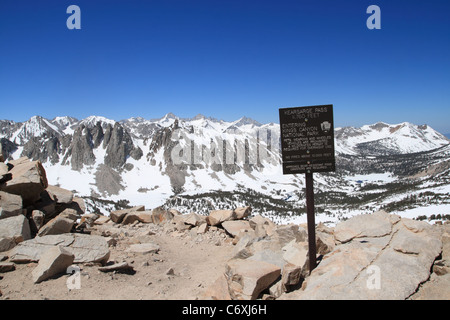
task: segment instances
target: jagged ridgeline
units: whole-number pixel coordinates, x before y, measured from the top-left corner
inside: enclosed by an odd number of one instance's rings
[[[182,119],[170,113],[159,119],[132,118],[118,122],[97,115],[81,120],[70,117],[58,117],[51,120],[36,116],[22,123],[0,119],[0,136],[2,149],[6,160],[26,156],[33,160],[40,160],[45,166],[50,183],[73,191],[80,196],[116,202],[124,198],[132,205],[145,204],[148,208],[164,205],[178,206],[185,211],[207,212],[209,207],[230,209],[239,205],[250,205],[259,213],[272,216],[287,217],[304,214],[304,176],[282,175],[279,147],[279,125],[275,123],[262,124],[246,117],[228,122],[199,115],[190,119]],[[358,128],[348,127],[335,129],[336,173],[315,174],[316,211],[332,218],[341,218],[355,211],[380,209],[405,210],[434,203],[446,204],[449,197],[450,146],[447,138],[426,125],[418,126],[406,122],[394,125],[379,123]],[[106,212],[111,205],[92,200],[93,207]]]
[[[55,122],[61,126],[56,127],[47,120],[41,117],[33,117],[28,124],[22,126],[16,134],[11,137],[17,146],[24,145],[20,156],[26,156],[31,159],[36,160],[40,160],[45,163],[47,160],[53,164],[59,162],[62,156],[62,165],[70,165],[73,170],[80,170],[84,166],[93,165],[96,160],[93,150],[102,147],[105,151],[104,164],[111,168],[121,169],[125,164],[129,156],[137,160],[143,155],[142,150],[134,145],[129,133],[122,125],[117,122],[116,123],[97,121],[84,121],[78,122],[72,118],[68,118],[65,126],[59,122]]]
[[[50,120],[37,116],[23,123],[17,123],[5,120],[0,122],[0,131],[6,157],[10,159],[24,156],[47,164],[48,171],[52,173],[52,166],[78,171],[83,176],[91,175],[95,183],[90,183],[90,195],[97,196],[117,195],[124,190],[143,193],[147,190],[155,190],[158,185],[168,186],[168,190],[175,191],[185,188],[187,183],[202,184],[189,171],[194,170],[207,170],[211,173],[220,172],[231,175],[241,172],[259,171],[263,168],[278,162],[279,155],[275,145],[272,152],[266,141],[271,132],[277,132],[277,125],[271,124],[265,126],[245,117],[236,122],[228,123],[200,116],[190,119],[179,119],[169,113],[164,118],[156,120],[145,120],[141,118],[134,118],[118,122],[101,117],[92,116],[80,121],[70,117],[60,117]],[[133,170],[142,182],[136,190],[129,190],[130,179],[125,179],[124,174]],[[264,130],[265,137],[259,135],[259,129]],[[58,180],[63,180],[63,175],[58,175]],[[221,180],[216,175],[212,180]],[[150,178],[153,183],[146,183]],[[76,190],[85,194],[84,190]],[[261,156],[265,151],[264,160]],[[158,176],[152,175],[156,171]],[[148,170],[152,167],[157,170]],[[54,184],[63,183],[58,181]],[[154,182],[159,179],[159,183]]]

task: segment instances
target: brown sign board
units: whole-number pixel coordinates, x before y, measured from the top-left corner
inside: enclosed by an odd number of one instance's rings
[[[281,145],[283,168],[283,174],[293,174],[319,172],[328,172],[335,171],[334,125],[333,118],[333,105],[321,105],[315,106],[288,108],[279,108]]]

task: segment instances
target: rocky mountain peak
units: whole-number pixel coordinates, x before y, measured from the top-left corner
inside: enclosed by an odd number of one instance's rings
[[[197,120],[206,119],[206,115],[205,117],[204,115],[199,113],[200,114],[198,114],[194,117],[190,120]]]
[[[168,113],[162,118],[167,119],[177,119],[178,117],[176,115],[171,112]]]
[[[262,124],[257,121],[252,119],[245,116],[244,116],[240,118],[240,119],[233,123],[233,125],[239,127],[239,126],[248,125],[252,125],[258,127],[260,127]]]
[[[108,124],[113,125],[117,122],[114,120],[112,120],[102,116],[90,116],[82,120],[78,123],[78,127],[79,125],[83,125],[89,128],[91,128],[97,125],[97,123],[100,123],[103,128],[107,128],[106,127]]]
[[[389,127],[389,124],[387,124],[383,122],[379,122],[377,123],[369,126],[369,127],[375,130],[381,131],[384,128]]]
[[[133,159],[138,160],[142,157],[143,153],[139,147],[134,147],[132,139],[130,135],[120,123],[116,122],[111,130],[111,125],[108,125],[105,136],[103,147],[106,148],[106,155],[104,159],[104,164],[110,167],[118,169],[125,165],[127,158],[131,156]]]
[[[79,122],[79,120],[73,117],[67,116],[64,116],[60,117],[56,117],[50,122],[58,128],[60,132],[65,132],[65,130],[69,129],[75,124]]]

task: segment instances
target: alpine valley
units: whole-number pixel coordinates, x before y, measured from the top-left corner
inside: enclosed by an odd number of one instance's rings
[[[45,168],[49,184],[69,189],[85,200],[88,212],[97,212],[107,215],[112,210],[128,206],[144,205],[148,208],[158,207],[175,208],[184,213],[193,212],[207,215],[211,209],[228,209],[249,205],[253,208],[253,213],[268,217],[276,222],[306,223],[304,175],[282,175],[279,147],[279,123],[262,124],[245,117],[233,122],[228,122],[199,115],[190,119],[182,119],[170,113],[159,119],[132,118],[118,122],[99,116],[91,116],[82,120],[66,116],[49,120],[37,115],[22,123],[0,119],[0,134],[2,150],[8,160],[25,156],[33,160],[40,160]],[[336,173],[314,174],[316,221],[333,225],[356,214],[373,212],[380,209],[409,218],[433,220],[450,220],[450,140],[427,125],[416,125],[406,122],[397,124],[378,123],[357,128],[351,127],[335,128]]]

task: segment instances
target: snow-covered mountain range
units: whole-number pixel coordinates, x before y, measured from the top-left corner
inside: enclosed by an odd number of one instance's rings
[[[335,131],[337,143],[337,153],[350,154],[356,155],[359,154],[369,155],[396,154],[402,154],[420,152],[431,150],[446,145],[449,141],[443,134],[439,133],[427,125],[416,125],[406,122],[393,125],[380,122],[372,125],[366,125],[359,128],[348,127],[342,128],[337,128]]]
[[[74,190],[81,196],[114,200],[127,199],[132,205],[144,204],[149,208],[170,203],[186,210],[195,203],[214,202],[215,206],[230,206],[249,201],[250,195],[255,203],[268,203],[262,210],[276,215],[278,208],[283,207],[287,216],[295,216],[295,212],[303,206],[303,175],[282,175],[279,148],[279,123],[262,124],[245,117],[229,122],[199,115],[190,119],[182,119],[170,113],[159,119],[130,118],[119,122],[99,116],[93,116],[80,120],[66,116],[49,120],[37,115],[22,123],[0,119],[0,135],[2,146],[10,159],[25,156],[43,162],[50,183]],[[333,197],[334,192],[344,192],[343,197],[374,194],[377,186],[387,192],[386,185],[406,180],[415,175],[420,176],[422,186],[430,175],[426,170],[431,166],[438,168],[433,174],[433,187],[439,180],[444,189],[444,194],[449,192],[445,179],[446,165],[450,160],[450,140],[427,125],[419,126],[406,122],[399,124],[376,123],[359,128],[349,127],[335,129],[335,147],[337,155],[337,173],[315,174],[316,188],[319,199],[339,201]],[[346,204],[339,208],[335,202],[327,215],[328,220],[332,214],[344,215]],[[380,207],[387,204],[386,197],[375,202],[361,202],[366,206]],[[218,193],[223,195],[222,200],[218,200]],[[444,180],[435,179],[440,174]]]

